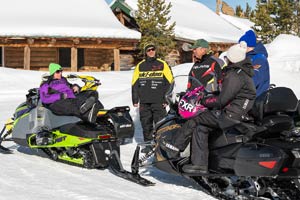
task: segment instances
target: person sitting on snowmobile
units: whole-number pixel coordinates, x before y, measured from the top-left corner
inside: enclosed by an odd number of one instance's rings
[[[256,95],[256,89],[252,77],[254,73],[250,60],[246,58],[246,50],[247,46],[244,41],[229,48],[227,55],[229,61],[228,65],[225,69],[225,74],[222,83],[222,89],[219,94],[205,97],[200,100],[202,105],[208,108],[208,109],[197,116],[186,121],[182,127],[170,139],[166,138],[162,138],[160,141],[161,148],[166,152],[169,158],[174,158],[178,156],[180,151],[183,151],[191,140],[191,164],[183,166],[183,171],[187,173],[208,173],[208,141],[209,133],[216,129],[221,129],[238,120],[238,121],[242,120],[253,106]]]
[[[98,99],[98,95],[97,91],[86,91],[79,93],[75,96],[74,92],[79,92],[79,86],[68,83],[67,79],[62,76],[62,67],[58,64],[54,63],[50,63],[49,67],[49,71],[50,75],[47,81],[42,83],[39,89],[40,97],[43,104],[48,108],[55,114],[60,115],[73,115],[78,117],[85,121],[92,123],[95,123],[99,109],[103,108],[103,106]]]

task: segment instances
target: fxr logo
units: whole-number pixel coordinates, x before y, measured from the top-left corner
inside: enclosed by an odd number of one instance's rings
[[[190,112],[193,112],[191,111],[195,108],[194,107],[193,105],[188,103],[183,99],[181,99],[179,103],[179,106],[186,110]]]

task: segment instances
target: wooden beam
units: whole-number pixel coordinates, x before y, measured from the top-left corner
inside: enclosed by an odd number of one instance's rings
[[[77,59],[78,61],[77,56],[77,52],[78,52],[76,47],[72,47],[71,50],[71,71],[76,72],[78,71],[78,66]]]
[[[24,47],[24,69],[26,70],[30,70],[30,48],[28,45]]]
[[[103,44],[79,44],[75,46],[78,48],[90,48],[109,49],[113,49],[117,48],[121,50],[135,50],[135,48],[134,46],[126,45],[105,44],[101,43]],[[31,45],[30,46],[30,47],[39,48],[51,47],[62,48],[70,48],[73,46],[70,42],[70,44],[65,44],[56,42],[58,43],[54,44],[45,43],[41,44],[35,43]],[[24,47],[28,45],[27,43],[19,44],[5,44],[0,42],[0,46],[13,47]]]
[[[120,71],[120,50],[118,49],[114,49],[114,71]]]

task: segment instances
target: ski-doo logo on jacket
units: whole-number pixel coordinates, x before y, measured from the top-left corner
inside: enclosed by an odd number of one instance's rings
[[[147,71],[143,72],[140,72],[139,75],[140,78],[162,78],[163,76],[163,72],[161,71]]]
[[[132,81],[132,100],[133,104],[140,103],[165,103],[165,95],[173,79],[173,76],[170,68],[164,60],[153,58],[153,59],[149,59],[141,61],[136,67],[134,73]]]

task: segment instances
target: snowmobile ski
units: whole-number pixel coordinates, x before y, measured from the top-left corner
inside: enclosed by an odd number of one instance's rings
[[[0,134],[0,153],[6,154],[10,154],[13,152],[11,150],[1,145],[7,135],[6,134],[2,137],[3,134],[6,128],[6,124],[1,131]]]
[[[123,167],[121,163],[120,159],[117,152],[115,151],[113,151],[110,156],[110,163],[109,168],[111,172],[117,176],[138,184],[144,186],[152,186],[156,184],[142,177],[138,174],[138,164],[136,158],[138,158],[138,153],[136,150],[134,156],[132,163],[132,166],[134,166],[133,162],[134,164],[135,162],[135,167],[132,167],[132,172],[126,171]]]

